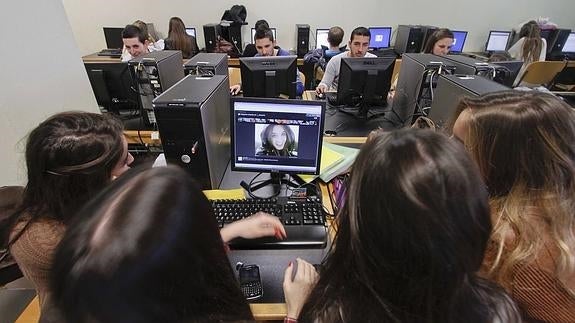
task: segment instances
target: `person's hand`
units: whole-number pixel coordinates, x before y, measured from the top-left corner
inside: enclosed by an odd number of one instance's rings
[[[226,243],[235,238],[239,237],[247,239],[251,239],[269,236],[273,236],[281,240],[287,237],[285,229],[279,219],[275,216],[263,212],[259,212],[244,219],[230,223],[220,230],[220,232],[222,239]]]
[[[326,92],[327,90],[327,86],[325,84],[321,84],[316,87],[316,93],[318,94],[322,94]]]
[[[230,94],[234,96],[239,94],[239,93],[241,89],[241,84],[238,84],[230,86]]]
[[[284,275],[283,287],[287,310],[287,317],[297,319],[306,300],[317,281],[318,275],[314,267],[309,263],[297,257],[297,265],[294,263],[290,263],[286,269]],[[297,270],[294,277],[292,281],[293,270]]]

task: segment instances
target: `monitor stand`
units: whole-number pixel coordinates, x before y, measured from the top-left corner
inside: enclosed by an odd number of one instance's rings
[[[250,187],[245,181],[242,181],[241,186],[249,192],[253,192],[259,189],[269,185],[275,185],[273,186],[280,185],[284,185],[295,188],[301,187],[307,183],[297,175],[290,175],[283,173],[279,172],[275,172],[270,174],[270,179],[265,180],[258,184]],[[292,179],[288,178],[291,177]]]

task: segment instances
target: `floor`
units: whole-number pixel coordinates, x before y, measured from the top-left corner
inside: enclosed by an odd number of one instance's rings
[[[4,286],[0,286],[0,323],[13,323],[33,298],[36,294],[32,284],[23,277]]]

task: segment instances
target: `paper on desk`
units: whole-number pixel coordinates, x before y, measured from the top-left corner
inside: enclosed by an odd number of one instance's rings
[[[244,189],[242,188],[238,188],[240,189],[217,190],[205,190],[203,191],[205,196],[210,200],[223,199],[245,199]]]
[[[324,141],[322,148],[321,157],[321,161],[320,174],[321,174],[328,169],[341,162],[345,157],[341,154],[328,147]],[[309,183],[319,176],[317,175],[297,175],[307,183]]]

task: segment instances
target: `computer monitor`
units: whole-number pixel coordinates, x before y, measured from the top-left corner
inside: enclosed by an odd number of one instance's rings
[[[370,27],[369,29],[371,36],[369,46],[369,48],[374,49],[381,49],[390,47],[390,43],[392,27]]]
[[[256,30],[255,28],[251,28],[251,40],[252,44],[255,44],[255,38]],[[274,39],[275,40],[277,41],[276,28],[269,28],[273,31],[272,32]]]
[[[391,84],[391,78],[395,61],[395,57],[370,57],[356,58],[344,57],[341,61],[337,95],[337,104],[348,106],[360,106],[356,116],[363,117],[367,115],[370,108],[383,107],[387,106],[387,97]]]
[[[123,110],[140,111],[140,106],[138,96],[136,92],[132,89],[133,84],[127,63],[85,63],[84,65],[98,105],[104,108],[108,111],[118,113]]]
[[[328,37],[329,29],[316,29],[316,48],[322,48],[322,46],[329,48],[330,46],[329,42],[328,41]]]
[[[567,39],[564,44],[562,49],[562,53],[566,54],[575,53],[575,32],[571,32],[567,38]]]
[[[490,31],[486,45],[485,52],[502,52],[507,50],[507,47],[511,33],[510,31]]]
[[[454,36],[454,41],[452,46],[450,50],[451,53],[461,53],[463,50],[465,42],[468,32],[466,31],[452,31]]]
[[[103,27],[104,37],[105,35],[106,44],[108,49],[120,49],[124,47],[122,37],[122,32],[124,28],[116,27]]]
[[[191,36],[196,37],[196,29],[193,27],[186,27],[185,30],[186,28],[186,33]]]
[[[231,161],[231,170],[238,171],[290,174],[319,174],[325,110],[325,101],[313,100],[294,100],[247,98],[232,98],[230,103],[231,111],[231,144],[232,148]]]
[[[239,59],[243,93],[244,97],[291,98],[296,98],[297,56],[267,56],[265,57],[245,57]]]

